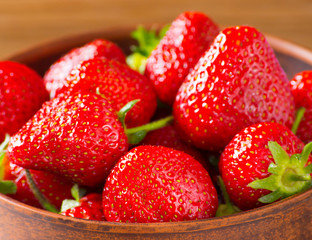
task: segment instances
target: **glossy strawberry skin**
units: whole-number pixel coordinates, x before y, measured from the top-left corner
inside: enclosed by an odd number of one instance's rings
[[[125,119],[127,127],[133,127],[142,125],[149,122],[155,111],[157,105],[155,93],[151,84],[147,78],[135,71],[131,69],[126,65],[114,60],[109,60],[105,58],[95,58],[84,62],[83,62],[75,68],[71,74],[67,77],[67,81],[64,87],[57,92],[60,93],[68,91],[74,92],[79,91],[94,92],[98,89],[100,93],[104,95],[111,103],[114,107],[116,111],[118,111],[129,102],[138,98],[139,102],[127,113],[126,119]]]
[[[73,183],[59,176],[49,173],[41,171],[33,170],[29,170],[32,177],[36,185],[46,199],[53,205],[57,208],[60,209],[63,200],[71,198],[71,190]],[[3,180],[9,180],[13,181],[16,185],[17,189],[15,194],[7,194],[12,198],[24,203],[38,208],[42,208],[41,204],[38,201],[31,190],[26,177],[25,169],[16,165],[9,161],[5,161],[5,171],[4,175]]]
[[[97,57],[105,57],[109,59],[114,59],[123,63],[125,63],[125,56],[121,49],[115,44],[107,40],[101,39],[97,39],[79,47],[71,50],[55,62],[50,67],[44,76],[44,83],[50,94],[51,98],[55,97],[55,92],[64,85],[66,76],[70,73],[73,68],[82,61],[88,60]]]
[[[105,185],[103,193],[103,206],[105,217],[108,221],[121,222],[162,222],[177,221],[208,218],[214,216],[218,205],[217,193],[206,170],[192,157],[182,152],[161,146],[139,146],[130,151],[120,159],[111,172]]]
[[[91,193],[80,199],[80,206],[75,207],[65,210],[67,211],[61,212],[62,215],[69,216],[77,218],[87,219],[91,220],[104,221],[105,219],[102,206],[102,195],[97,193]]]
[[[304,107],[305,111],[304,116],[299,126],[296,134],[303,142],[307,143],[312,141],[312,133],[311,135],[312,127],[312,70],[308,70],[297,73],[291,80],[290,83],[290,87],[296,103],[296,108]]]
[[[271,174],[267,171],[270,163],[274,162],[272,155],[268,147],[268,141],[274,141],[281,145],[284,150],[290,155],[301,152],[304,145],[302,141],[298,138],[285,126],[275,123],[260,123],[248,127],[238,133],[226,147],[221,156],[219,164],[219,170],[231,200],[242,210],[246,210],[258,207],[264,205],[257,200],[262,196],[271,192],[268,190],[260,189],[256,190],[248,186],[247,185],[257,179],[262,179],[267,177]],[[311,159],[308,160],[311,164]]]
[[[191,145],[186,143],[181,139],[179,134],[176,130],[172,125],[169,125],[162,128],[149,132],[144,139],[140,143],[140,145],[145,145],[162,146],[166,147],[185,152],[186,153],[193,157],[198,161],[206,168],[208,168],[208,164],[205,160],[204,156],[202,155],[200,151]]]
[[[201,58],[195,68],[188,76],[180,88],[174,106],[174,116],[176,120],[176,125],[183,137],[199,148],[216,151],[222,150],[237,132],[252,124],[260,122],[275,122],[283,124],[289,127],[292,125],[295,111],[293,98],[290,91],[287,78],[284,72],[264,36],[254,28],[245,26],[225,28],[216,38],[213,44]]]
[[[43,84],[43,80],[36,72],[25,65],[16,62],[8,61],[1,61],[0,65],[0,115],[1,119],[0,124],[0,141],[2,142],[6,133],[11,135],[17,132],[36,112],[41,106],[44,101],[48,100],[49,96]]]
[[[176,94],[181,84],[189,72],[197,62],[200,57],[207,49],[219,31],[219,29],[213,21],[204,14],[199,12],[185,12],[178,16],[172,23],[169,29],[164,37],[156,48],[151,54],[147,61],[145,73],[146,76],[151,79],[160,100],[172,106]]]
[[[27,122],[20,131],[11,138],[7,150],[8,158],[14,163],[25,168],[46,171],[63,176],[81,185],[92,186],[103,183],[109,172],[119,158],[127,151],[128,147],[127,138],[114,110],[106,99],[96,94],[88,94],[76,93],[73,95],[65,95],[61,97],[52,99],[43,106],[30,121]]]

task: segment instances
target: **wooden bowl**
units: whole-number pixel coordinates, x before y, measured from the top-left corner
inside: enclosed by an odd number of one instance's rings
[[[212,239],[216,240],[233,239],[258,239],[312,239],[312,189],[303,193],[263,207],[229,216],[203,220],[171,223],[131,224],[93,221],[68,217],[35,208],[16,201],[0,193],[0,239],[6,240],[15,239],[77,239],[163,239]],[[130,38],[130,33],[134,28],[129,27],[122,29],[107,29],[101,32],[91,33],[62,39],[46,43],[8,58],[11,60],[18,61],[26,64],[43,74],[50,64],[70,49],[81,45],[96,38],[104,38],[116,42],[128,54],[130,46],[133,42]],[[274,37],[267,36],[289,78],[299,71],[312,69],[312,52]]]

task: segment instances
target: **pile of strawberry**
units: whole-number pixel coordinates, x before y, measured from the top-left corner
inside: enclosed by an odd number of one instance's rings
[[[0,137],[3,142],[1,148],[0,191],[24,203],[68,216],[102,221],[129,222],[163,222],[201,219],[224,215],[254,208],[294,195],[311,187],[312,158],[310,158],[312,133],[312,70],[299,73],[289,82],[264,35],[251,26],[228,27],[222,30],[205,14],[197,12],[184,12],[158,33],[140,27],[132,34],[139,44],[133,47],[133,53],[126,57],[117,45],[107,40],[98,39],[70,51],[53,64],[43,77],[22,64],[9,61],[0,62],[0,92],[1,106]]]

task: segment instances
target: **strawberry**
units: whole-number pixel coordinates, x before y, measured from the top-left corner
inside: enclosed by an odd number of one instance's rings
[[[62,215],[68,216],[85,219],[103,221],[105,220],[102,205],[102,195],[97,193],[91,193],[80,199],[79,200],[79,205],[65,210],[65,211],[61,212]]]
[[[6,133],[11,135],[17,132],[36,112],[41,106],[44,101],[48,100],[49,96],[43,84],[43,80],[36,72],[25,65],[16,62],[8,61],[2,61],[0,64],[0,112],[1,119],[0,124],[0,142],[2,142]]]
[[[294,119],[294,100],[291,93],[287,78],[264,35],[252,27],[244,26],[225,28],[216,38],[211,46],[201,58],[198,63],[180,87],[174,106],[173,112],[177,129],[181,132],[182,137],[198,147],[204,149],[216,151],[222,150],[237,132],[252,124],[262,122],[275,122],[291,126]]]
[[[117,222],[166,222],[208,218],[214,216],[218,205],[217,193],[206,170],[202,166],[199,162],[189,155],[180,151],[160,146],[138,146],[130,151],[120,159],[111,172],[108,178],[103,191],[103,207],[106,220]]]
[[[197,12],[184,12],[177,17],[172,23],[165,35],[155,49],[148,58],[146,64],[145,75],[150,78],[154,86],[160,100],[170,105],[173,103],[177,92],[181,84],[187,75],[198,61],[200,57],[206,50],[212,42],[215,36],[219,33],[219,29],[213,21],[203,13]]]
[[[125,119],[127,127],[135,127],[149,122],[155,111],[157,105],[156,98],[153,88],[147,78],[132,69],[126,65],[114,60],[109,60],[105,58],[95,58],[83,62],[74,69],[71,74],[67,77],[67,81],[62,89],[57,92],[59,93],[69,91],[73,92],[83,90],[89,92],[94,92],[98,89],[101,94],[104,94],[114,107],[117,112],[120,109],[129,102],[136,99],[140,101],[130,110]]]
[[[204,157],[199,150],[183,141],[182,140],[173,125],[169,125],[162,128],[149,132],[146,136],[140,143],[142,145],[147,145],[162,146],[182,151],[188,154],[194,158],[198,161],[206,168],[208,163],[206,162]]]
[[[54,63],[50,67],[44,76],[44,83],[50,94],[51,98],[55,97],[55,92],[64,85],[66,76],[70,73],[74,66],[78,64],[82,61],[88,60],[97,57],[105,57],[109,59],[114,59],[123,63],[125,63],[125,56],[121,49],[115,44],[107,40],[97,39],[88,43],[83,46],[73,49],[60,58]]]
[[[104,182],[110,170],[118,159],[127,151],[128,147],[127,137],[121,123],[118,119],[117,115],[108,101],[100,95],[90,93],[84,94],[78,92],[72,95],[64,95],[53,99],[45,103],[41,109],[20,129],[18,133],[11,137],[7,151],[8,158],[14,163],[24,168],[45,171],[61,175],[69,179],[82,185],[93,186]]]
[[[53,174],[41,171],[34,170],[30,170],[33,179],[38,188],[47,200],[53,205],[57,208],[60,209],[63,200],[71,197],[71,188],[73,184],[69,181]],[[29,184],[26,177],[26,173],[24,168],[20,167],[13,163],[9,161],[4,161],[5,169],[3,180],[10,180],[14,182],[16,186],[16,194],[7,194],[12,198],[24,203],[36,207],[41,208],[43,207],[37,199],[33,193]]]
[[[296,134],[300,139],[306,143],[312,140],[312,133],[311,135],[312,128],[312,70],[307,70],[298,73],[291,79],[290,83],[290,87],[295,100],[297,110],[298,109],[304,106],[305,110],[304,115],[296,132]]]
[[[303,142],[292,133],[286,126],[275,123],[258,123],[244,129],[236,135],[226,147],[223,152],[219,164],[219,169],[227,191],[231,199],[240,209],[245,210],[252,209],[277,200],[287,197],[304,190],[311,186],[311,174],[312,165],[305,167],[307,163],[311,165],[312,161],[309,157],[312,146],[311,144],[304,148]]]

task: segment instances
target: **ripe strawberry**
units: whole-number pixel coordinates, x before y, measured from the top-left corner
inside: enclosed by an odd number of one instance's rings
[[[217,209],[218,202],[216,190],[213,185],[207,171],[192,157],[182,152],[161,146],[139,146],[130,151],[120,159],[113,169],[108,178],[103,191],[103,206],[105,218],[109,221],[120,222],[163,222],[199,219],[213,217]]]
[[[6,61],[2,61],[0,64],[0,112],[1,119],[0,124],[0,142],[2,142],[6,133],[11,135],[17,132],[36,112],[41,106],[44,101],[48,100],[49,96],[44,86],[42,78],[33,70],[25,65],[16,62]]]
[[[115,44],[107,40],[97,39],[88,43],[83,46],[73,49],[63,56],[50,66],[49,70],[45,73],[44,78],[44,82],[50,94],[51,98],[55,97],[55,92],[64,85],[65,80],[66,76],[70,73],[74,66],[78,64],[82,61],[88,60],[97,57],[105,57],[109,59],[114,59],[123,63],[125,63],[125,56],[121,49]]]
[[[181,84],[187,75],[197,62],[202,54],[203,54],[212,42],[215,36],[219,33],[219,29],[212,20],[203,13],[195,12],[184,12],[174,20],[163,38],[147,60],[145,74],[153,83],[158,96],[160,100],[170,105],[173,103],[177,92]]]
[[[83,62],[74,69],[71,74],[67,77],[67,81],[62,89],[57,93],[69,91],[79,91],[83,90],[85,91],[94,92],[98,89],[100,93],[104,95],[111,103],[114,107],[116,111],[120,110],[124,105],[131,101],[136,99],[140,100],[128,113],[125,120],[127,127],[132,127],[139,126],[148,122],[149,122],[155,111],[157,103],[155,94],[152,86],[146,77],[131,69],[126,65],[114,60],[109,60],[105,58],[95,58]]]
[[[176,122],[176,126],[181,132],[183,137],[199,148],[216,151],[224,148],[237,132],[252,124],[262,122],[276,122],[291,127],[294,117],[294,101],[290,91],[287,78],[284,72],[264,36],[254,28],[246,26],[238,26],[224,29],[216,38],[213,44],[201,58],[195,68],[188,76],[180,88],[174,106],[174,115]]]
[[[194,147],[188,144],[183,141],[182,140],[173,125],[169,125],[164,127],[148,133],[144,139],[140,143],[141,145],[145,145],[162,146],[166,147],[185,152],[194,158],[202,164],[205,168],[208,167],[207,163],[204,158],[200,151],[198,150]]]
[[[53,205],[57,208],[60,209],[63,200],[71,197],[71,188],[73,183],[59,176],[49,173],[41,171],[34,170],[30,170],[33,179],[38,188],[47,200]],[[38,208],[42,208],[42,206],[33,193],[30,187],[26,177],[26,173],[24,168],[20,167],[13,163],[5,160],[3,164],[4,164],[4,175],[3,180],[10,180],[14,182],[16,186],[16,194],[7,194],[12,198],[24,203]]]
[[[301,107],[305,107],[305,112],[297,130],[296,134],[302,141],[306,143],[312,140],[312,133],[311,135],[312,127],[312,70],[307,70],[296,74],[290,82],[291,91],[294,97],[297,110]]]
[[[311,185],[311,164],[309,169],[305,168],[306,163],[312,163],[312,161],[309,157],[312,145],[302,150],[304,146],[303,142],[298,138],[285,126],[275,123],[259,123],[248,127],[239,132],[226,147],[221,156],[219,164],[219,169],[227,191],[231,199],[240,209],[245,210],[251,209],[289,196],[304,190]],[[298,154],[303,151],[301,155]]]
[[[97,193],[90,193],[84,197],[79,200],[79,206],[73,207],[61,212],[62,215],[68,216],[85,219],[93,220],[104,221],[105,219],[102,206],[102,195]]]
[[[25,168],[46,171],[64,176],[69,179],[82,185],[93,186],[104,182],[110,170],[118,159],[127,151],[128,147],[127,137],[120,121],[118,120],[117,115],[107,100],[99,95],[90,93],[84,94],[78,92],[72,95],[66,95],[55,98],[45,103],[41,109],[35,114],[33,118],[24,125],[10,140],[7,151],[8,158],[14,163]]]

